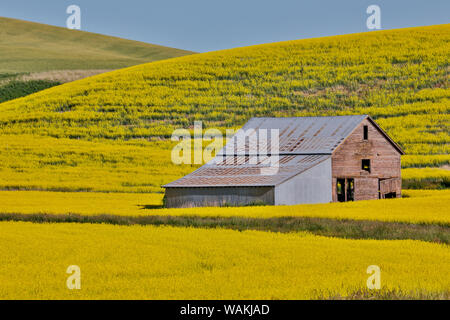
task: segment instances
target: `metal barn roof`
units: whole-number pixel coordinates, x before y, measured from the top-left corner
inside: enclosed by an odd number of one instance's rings
[[[364,115],[353,115],[351,116],[306,117],[276,118],[252,118],[240,129],[241,133],[245,133],[250,134],[251,130],[255,130],[266,129],[268,137],[267,142],[267,149],[269,154],[272,153],[270,149],[270,129],[278,129],[279,139],[279,150],[278,154],[331,154],[336,147],[352,132],[360,122],[368,116]],[[240,155],[249,154],[257,154],[259,153],[255,146],[261,148],[262,144],[250,143],[257,141],[250,139],[245,145],[237,143],[238,135],[237,133],[219,154],[236,154]],[[237,145],[241,146],[238,149]]]
[[[403,155],[401,148],[391,140],[383,130],[367,115],[351,115],[349,116],[308,117],[274,118],[251,118],[230,140],[214,159],[187,176],[165,185],[162,187],[209,187],[232,186],[275,186],[329,158],[333,152],[352,132],[367,117],[393,145]],[[275,175],[264,174],[268,163],[261,162],[254,164],[249,163],[249,157],[262,154],[274,154],[279,155],[279,170]],[[278,129],[279,139],[278,150],[271,150],[271,144],[270,133],[271,129]],[[253,136],[249,133],[261,129],[267,129],[267,139],[258,140],[257,135]],[[220,161],[225,156],[234,158],[232,163]],[[239,141],[239,132],[247,134],[245,140]],[[268,152],[261,153],[261,147],[265,150]]]
[[[163,187],[221,187],[244,186],[275,186],[329,158],[331,155],[283,155],[278,157],[276,173],[271,175],[267,174],[271,169],[267,165],[267,161],[258,161],[255,156],[256,164],[251,164],[251,156],[234,156],[217,157],[195,171],[182,178],[168,184]]]

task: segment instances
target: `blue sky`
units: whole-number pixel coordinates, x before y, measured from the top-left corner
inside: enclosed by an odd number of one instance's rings
[[[369,31],[366,26],[366,9],[369,5],[376,4],[381,8],[381,29],[388,29],[449,23],[450,0],[369,0],[307,0],[220,0],[128,0],[124,1],[104,0],[0,0],[0,16],[16,18],[65,27],[67,17],[66,8],[73,3],[81,7],[81,29],[87,31],[201,52],[280,41]]]

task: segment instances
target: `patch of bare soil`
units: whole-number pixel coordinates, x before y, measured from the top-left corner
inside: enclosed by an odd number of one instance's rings
[[[108,72],[113,70],[103,69],[96,69],[92,70],[58,70],[42,72],[34,73],[27,75],[21,76],[20,80],[26,81],[31,80],[46,80],[55,81],[63,83],[69,82],[81,79],[102,73]]]

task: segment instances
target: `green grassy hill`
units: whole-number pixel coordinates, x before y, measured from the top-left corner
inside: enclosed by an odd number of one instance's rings
[[[194,120],[204,120],[205,127],[234,128],[241,126],[252,116],[289,116],[370,114],[408,153],[402,160],[406,185],[414,187],[444,187],[449,185],[449,112],[450,24],[275,43],[193,55],[131,67],[69,83],[0,105],[0,131],[2,138],[3,171],[0,183],[4,188],[15,189],[125,191],[161,191],[160,185],[194,169],[189,166],[178,167],[170,163],[170,135],[174,129],[191,127]],[[436,167],[425,171],[411,167]]]
[[[192,52],[162,46],[108,36],[25,21],[0,17],[0,73],[8,74],[38,72],[54,70],[72,70],[79,69],[83,70],[96,69],[116,69],[143,63],[186,55]]]
[[[27,95],[53,86],[112,70],[153,61],[171,58],[191,54],[192,52],[166,47],[81,31],[7,18],[0,17],[0,102],[9,100]]]

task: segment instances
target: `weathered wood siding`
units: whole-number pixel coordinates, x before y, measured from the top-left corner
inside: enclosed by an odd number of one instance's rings
[[[380,191],[383,198],[383,195],[393,192],[396,192],[396,190],[401,190],[401,180],[396,178],[393,178],[389,179],[385,179],[380,181]]]
[[[192,207],[211,206],[238,205],[243,205],[255,203],[264,203],[270,205],[274,205],[274,187],[177,187],[173,188],[166,188],[166,198],[165,203],[168,208]]]
[[[396,192],[397,197],[401,197],[401,163],[400,154],[385,137],[370,121],[366,119],[346,139],[334,152],[332,156],[332,195],[333,201],[337,201],[336,186],[337,178],[354,178],[354,196],[355,200],[379,199],[379,181],[383,188],[383,192]],[[369,172],[362,170],[362,159],[370,159],[371,171]],[[364,125],[368,126],[368,139],[364,141]],[[383,179],[390,179],[389,182],[383,182]]]

